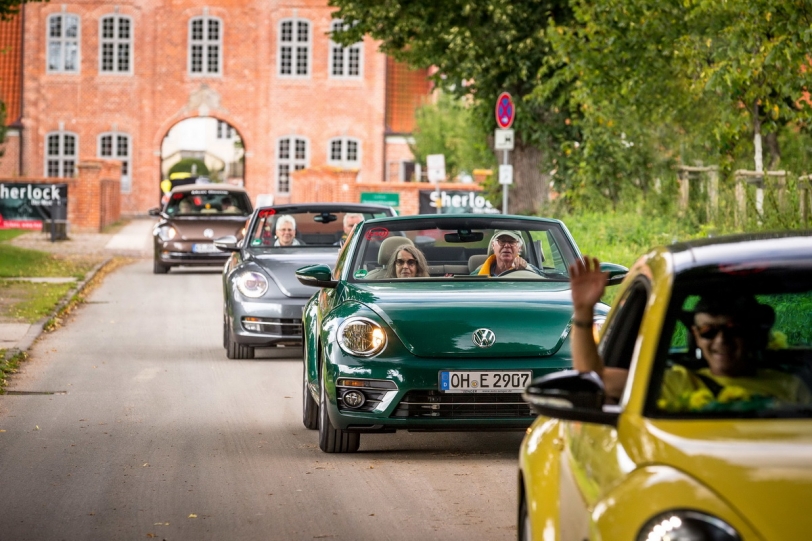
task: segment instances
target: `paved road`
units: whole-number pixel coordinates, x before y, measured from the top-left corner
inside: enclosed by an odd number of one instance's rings
[[[142,539],[193,540],[287,540],[310,539],[346,540],[515,539],[516,461],[521,433],[439,434],[364,435],[358,455],[326,455],[317,448],[317,434],[301,426],[300,349],[258,350],[258,360],[228,361],[221,344],[221,295],[218,271],[182,271],[159,277],[151,273],[151,262],[143,260],[112,273],[64,327],[42,338],[9,389],[23,394],[0,396],[0,538],[18,541]]]

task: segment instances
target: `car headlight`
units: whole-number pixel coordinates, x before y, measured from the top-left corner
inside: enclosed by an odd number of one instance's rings
[[[251,271],[244,271],[235,278],[235,282],[238,289],[244,296],[251,298],[258,298],[264,295],[269,286],[268,280],[262,273]]]
[[[159,228],[158,233],[159,238],[163,241],[168,241],[174,239],[178,233],[174,227],[166,225]]]
[[[382,351],[386,344],[386,334],[383,328],[378,324],[370,319],[359,317],[352,317],[343,322],[338,329],[338,344],[344,351],[354,356],[369,357],[376,355]]]
[[[741,537],[734,528],[718,518],[698,511],[684,510],[676,510],[657,515],[647,522],[637,537],[637,541],[740,541]]]

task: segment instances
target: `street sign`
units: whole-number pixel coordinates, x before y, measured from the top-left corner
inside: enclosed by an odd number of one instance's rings
[[[378,204],[391,206],[396,209],[400,206],[400,194],[395,192],[360,192],[360,202],[368,204]]]
[[[511,127],[515,117],[515,108],[514,103],[510,94],[506,92],[502,92],[497,99],[495,110],[495,114],[498,128],[507,129]]]
[[[445,159],[443,154],[426,155],[427,167],[428,171],[427,172],[429,182],[440,182],[446,180]]]
[[[509,164],[499,165],[499,184],[504,185],[513,185],[513,166]]]
[[[494,146],[494,150],[514,150],[514,129],[495,129]]]

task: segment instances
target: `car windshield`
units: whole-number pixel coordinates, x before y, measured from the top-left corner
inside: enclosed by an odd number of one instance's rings
[[[291,212],[281,209],[259,209],[248,237],[249,247],[256,248],[278,249],[289,247],[338,247],[342,245],[348,234],[356,224],[366,220],[386,216],[384,212],[358,212],[312,209],[299,209]]]
[[[419,279],[509,279],[568,280],[567,269],[578,253],[560,222],[485,218],[426,218],[365,224],[354,257],[350,275],[352,281],[374,281],[397,280],[404,278]]]
[[[750,269],[730,269],[721,267],[679,279],[676,283],[672,303],[663,331],[663,345],[651,382],[648,407],[653,416],[704,417],[719,418],[812,417],[812,268]]]
[[[166,205],[165,213],[171,216],[225,215],[238,216],[247,216],[253,211],[247,194],[243,192],[234,192],[225,190],[209,189],[196,190],[172,193]]]

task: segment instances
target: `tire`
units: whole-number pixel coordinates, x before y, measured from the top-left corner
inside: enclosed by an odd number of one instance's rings
[[[160,263],[158,259],[154,259],[153,270],[153,274],[166,274],[170,271],[170,266],[164,265]]]
[[[532,529],[527,508],[526,494],[521,494],[521,501],[519,509],[518,526],[517,537],[519,541],[532,541]]]
[[[253,359],[255,351],[253,347],[239,344],[233,338],[229,325],[225,325],[226,343],[226,348],[227,358],[232,359]]]
[[[319,404],[313,398],[308,387],[306,373],[307,375],[307,368],[306,363],[304,363],[303,376],[303,423],[306,428],[311,430],[315,430],[319,428]]]
[[[334,427],[331,422],[327,410],[326,386],[323,375],[320,382],[320,395],[318,421],[319,439],[319,446],[322,451],[328,453],[353,453],[357,451],[360,445],[360,434],[356,433],[351,433]]]

